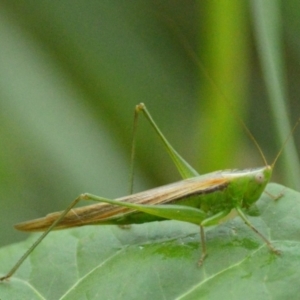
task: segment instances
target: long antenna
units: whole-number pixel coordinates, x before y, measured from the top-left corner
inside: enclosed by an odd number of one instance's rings
[[[175,29],[179,37],[182,42],[183,46],[189,54],[192,59],[201,70],[202,72],[208,80],[214,89],[216,89],[221,96],[222,101],[224,101],[226,105],[228,105],[232,113],[239,124],[241,125],[245,132],[248,136],[253,142],[255,146],[258,150],[262,158],[265,165],[266,167],[268,164],[266,158],[262,150],[257,141],[251,132],[242,119],[237,113],[234,107],[228,98],[216,83],[211,76],[207,70],[204,65],[200,60],[188,41],[186,39],[184,35],[182,35],[180,31],[176,29],[176,26]]]
[[[285,140],[280,149],[273,162],[271,166],[272,166],[273,169],[277,161],[284,149],[286,145],[292,136],[295,130],[299,124],[300,122],[300,118],[299,118],[294,125],[292,129]]]

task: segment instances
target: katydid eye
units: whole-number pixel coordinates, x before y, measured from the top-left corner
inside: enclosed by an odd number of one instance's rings
[[[263,184],[264,178],[264,174],[262,173],[257,174],[255,176],[255,180],[256,182],[261,184],[262,182]]]

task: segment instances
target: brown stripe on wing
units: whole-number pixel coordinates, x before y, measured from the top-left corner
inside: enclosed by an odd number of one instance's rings
[[[142,204],[154,205],[159,204],[169,204],[186,197],[195,195],[208,194],[217,190],[222,190],[226,188],[228,184],[228,180],[222,177],[203,180],[203,179],[200,180],[196,177],[194,178],[181,181],[154,189],[122,198],[120,199],[130,198],[126,201]],[[140,199],[143,193],[144,199]],[[147,197],[148,192],[150,197]],[[159,190],[163,187],[162,191]],[[133,196],[137,196],[136,198]]]
[[[204,180],[199,177],[188,179],[142,192],[116,199],[116,200],[121,201],[131,202],[139,204],[146,204],[151,205],[172,203],[178,200],[189,196],[196,195],[206,194],[226,188],[228,184],[228,180],[222,177],[218,177]],[[61,229],[86,225],[104,222],[109,222],[110,219],[115,218],[124,214],[133,212],[134,210],[128,208],[102,203],[95,204],[73,209],[68,213],[55,229]],[[46,215],[42,218],[36,219],[21,223],[15,225],[15,228],[22,231],[44,231],[60,216],[62,212],[57,212]]]

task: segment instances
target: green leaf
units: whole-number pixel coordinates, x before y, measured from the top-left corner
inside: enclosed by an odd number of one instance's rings
[[[196,266],[201,251],[198,228],[190,224],[172,221],[158,222],[132,226],[130,230],[121,229],[115,226],[89,226],[70,230],[53,232],[41,243],[11,279],[0,284],[0,299],[40,299],[221,299],[275,299],[294,299],[298,292],[298,284],[300,273],[300,224],[299,220],[300,210],[300,194],[277,184],[270,184],[267,188],[268,192],[278,196],[281,192],[285,195],[276,202],[266,194],[256,203],[261,216],[249,217],[250,221],[271,240],[274,246],[282,252],[280,256],[270,253],[266,245],[237,217],[221,225],[207,229],[207,249],[209,254],[202,267]],[[2,276],[38,236],[33,234],[27,241],[0,249],[0,266]]]

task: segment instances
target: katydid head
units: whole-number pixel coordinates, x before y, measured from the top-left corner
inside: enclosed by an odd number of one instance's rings
[[[255,169],[250,172],[249,171],[249,176],[247,188],[245,191],[243,199],[243,207],[249,207],[258,200],[265,189],[271,178],[273,169],[272,166],[266,166],[261,168]]]
[[[271,166],[267,166],[259,168],[251,169],[247,169],[242,171],[232,172],[229,174],[224,174],[231,182],[230,186],[232,198],[240,199],[237,204],[242,207],[247,208],[257,201],[265,189],[266,186],[269,182],[271,178],[272,174],[272,170],[273,170]],[[240,200],[243,202],[239,202]]]
[[[248,134],[253,141],[260,153],[263,160],[265,164],[265,167],[249,170],[245,170],[245,175],[236,180],[236,184],[239,184],[245,188],[241,191],[243,200],[242,207],[247,208],[257,201],[265,189],[271,178],[274,167],[285,147],[288,142],[289,141],[300,122],[300,118],[299,118],[288,135],[281,147],[272,164],[268,165],[265,157],[262,150],[257,142],[249,130],[244,126]],[[241,184],[244,180],[243,185]]]
[[[260,153],[265,164],[265,167],[260,168],[249,171],[248,182],[247,190],[245,189],[243,201],[243,207],[250,207],[253,203],[257,201],[264,190],[266,186],[269,182],[271,178],[274,167],[285,147],[288,142],[289,141],[300,122],[300,118],[299,118],[288,135],[281,147],[272,164],[268,165],[265,157],[262,150],[253,136],[250,132],[248,132],[250,137],[251,137]]]

